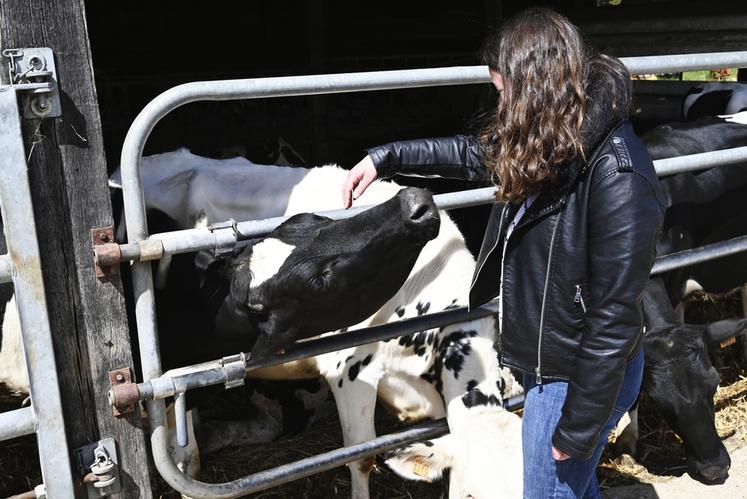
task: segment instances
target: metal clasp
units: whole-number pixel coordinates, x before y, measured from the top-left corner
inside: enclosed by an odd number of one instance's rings
[[[232,218],[227,221],[209,224],[207,228],[215,235],[216,242],[215,253],[216,256],[224,256],[232,253],[236,245],[239,236],[236,221]]]
[[[225,357],[220,360],[224,370],[226,379],[225,384],[225,388],[228,389],[243,386],[246,374],[246,356],[244,352],[234,355]]]
[[[119,478],[118,460],[115,441],[111,438],[106,438],[75,450],[75,454],[79,471],[87,488],[89,499],[94,499],[120,493],[121,489],[121,482]]]
[[[3,55],[9,59],[8,74],[10,85],[18,90],[25,90],[29,92],[24,96],[23,119],[35,119],[61,116],[61,107],[53,51],[49,48],[30,48],[8,49],[3,50]]]

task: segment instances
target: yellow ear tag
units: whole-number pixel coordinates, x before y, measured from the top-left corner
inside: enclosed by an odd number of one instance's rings
[[[736,337],[732,337],[725,340],[720,343],[720,346],[722,349],[735,343],[736,343]]]
[[[416,458],[413,467],[413,473],[419,476],[425,478],[429,478],[430,466],[424,462],[420,458]]]

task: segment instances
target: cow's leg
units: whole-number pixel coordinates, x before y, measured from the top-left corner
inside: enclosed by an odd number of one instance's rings
[[[485,319],[444,329],[439,347],[443,368],[441,373],[442,393],[447,409],[447,417],[454,443],[453,474],[460,482],[449,489],[460,494],[468,494],[476,498],[491,497],[521,497],[522,492],[521,425],[520,418],[502,408],[502,393],[513,380],[504,378],[511,375],[500,368],[493,344],[493,319]]]
[[[357,351],[351,356],[346,356],[338,351],[340,367],[335,373],[325,373],[325,377],[333,392],[338,410],[343,436],[344,445],[349,446],[375,438],[374,414],[376,403],[377,386],[381,376],[380,369],[371,362],[373,352],[369,358],[367,351],[361,352]],[[375,461],[374,456],[354,462],[348,465],[351,475],[351,495],[353,499],[369,499],[369,475]],[[349,360],[343,362],[344,357]]]
[[[741,364],[743,366],[747,365],[747,336],[743,334],[737,337],[737,352],[738,360]],[[744,284],[741,288],[741,295],[743,316],[747,318],[747,284]]]
[[[685,308],[684,301],[681,301],[676,305],[674,310],[678,320],[680,323],[684,323]]]
[[[620,419],[614,431],[616,437],[614,447],[619,453],[626,453],[630,455],[635,455],[637,447],[637,443],[639,438],[638,411],[638,399],[629,411]]]

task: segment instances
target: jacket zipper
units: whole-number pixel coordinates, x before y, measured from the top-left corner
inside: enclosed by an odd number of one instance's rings
[[[479,275],[487,260],[487,256],[489,256],[496,248],[499,243],[503,224],[504,219],[508,205],[508,203],[505,203],[502,209],[501,214],[499,218],[499,231],[495,242],[483,261],[478,268],[476,274],[475,272],[475,277],[479,276]],[[470,285],[469,293],[471,293],[477,280],[476,277]],[[501,274],[501,281],[503,277]],[[500,329],[500,323],[499,326]]]
[[[587,311],[585,303],[582,294],[581,284],[578,284],[574,287],[576,287],[576,293],[574,299],[574,303],[580,304],[581,307],[584,313],[584,315]]]
[[[499,318],[498,322],[499,330],[499,334],[502,335],[503,333],[503,322],[504,308],[503,310],[504,300],[503,286],[504,280],[504,267],[505,257],[508,240],[510,233],[505,239],[503,244],[501,260],[501,269],[499,289]]]
[[[541,309],[537,353],[537,366],[535,370],[536,378],[536,385],[542,385],[541,368],[541,349],[544,325],[546,301],[549,283],[550,271],[554,246],[555,237],[562,217],[563,212],[562,210],[559,214],[554,227],[551,238],[547,266]]]

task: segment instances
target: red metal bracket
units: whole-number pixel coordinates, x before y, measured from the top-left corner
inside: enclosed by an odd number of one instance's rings
[[[91,229],[91,237],[94,253],[94,261],[96,277],[100,279],[119,274],[119,265],[110,263],[113,259],[108,257],[113,257],[116,262],[118,259],[121,255],[118,244],[114,243],[114,228],[112,224],[111,226]]]
[[[110,392],[110,403],[112,404],[113,414],[116,417],[121,417],[135,412],[137,406],[138,396],[138,391],[137,384],[132,381],[132,377],[131,370],[125,366],[125,368],[114,370],[108,373],[110,384],[112,388]],[[134,391],[134,398],[129,396]]]

